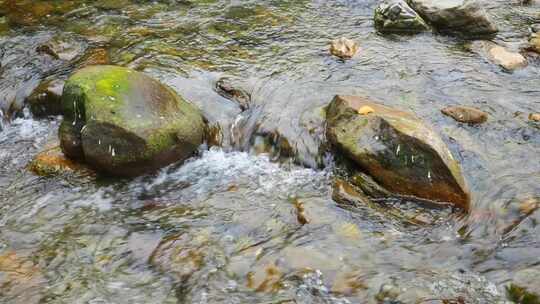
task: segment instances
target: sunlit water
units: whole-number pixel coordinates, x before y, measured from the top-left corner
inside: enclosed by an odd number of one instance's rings
[[[25,169],[29,161],[55,136],[60,119],[35,120],[26,112],[1,123],[0,142],[0,268],[10,270],[0,274],[0,303],[377,303],[376,295],[384,284],[398,286],[407,303],[465,299],[467,303],[495,303],[506,299],[504,287],[518,270],[539,265],[540,246],[539,210],[515,224],[513,203],[540,196],[540,126],[527,120],[527,113],[540,110],[540,63],[531,56],[527,69],[509,73],[466,50],[467,41],[429,33],[412,36],[380,36],[374,31],[371,19],[376,1],[122,1],[120,8],[108,5],[111,1],[41,1],[57,8],[32,23],[0,11],[0,107],[7,117],[6,99],[22,102],[21,96],[43,77],[67,75],[77,64],[37,54],[36,47],[53,38],[67,43],[73,52],[96,47],[106,47],[113,63],[139,69],[167,83],[201,108],[211,123],[220,123],[224,136],[222,148],[205,149],[184,164],[170,166],[153,175],[126,180],[74,176],[38,177]],[[461,163],[474,198],[470,216],[460,217],[447,210],[425,210],[410,202],[390,202],[385,208],[340,204],[332,199],[332,161],[318,150],[324,139],[320,111],[336,93],[360,94],[415,113],[440,132]],[[523,6],[507,1],[489,1],[486,6],[502,30],[495,40],[517,50],[526,40],[529,24],[540,21],[540,3]],[[222,75],[236,76],[248,83],[254,104],[246,113],[213,91],[214,81]],[[489,123],[476,127],[459,124],[440,114],[440,108],[455,103],[476,106],[490,113]],[[343,35],[360,42],[360,55],[345,63],[327,55],[328,40]],[[271,133],[287,139],[294,151],[293,161],[277,161],[276,154],[257,154],[258,144]],[[428,217],[430,224],[420,225],[383,209],[392,208],[408,215]],[[298,204],[303,204],[305,220],[299,219]],[[14,1],[0,1],[4,8]]]

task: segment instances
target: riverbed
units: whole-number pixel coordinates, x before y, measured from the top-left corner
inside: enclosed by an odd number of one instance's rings
[[[531,55],[525,68],[510,73],[468,49],[469,40],[429,32],[416,35],[380,35],[374,28],[372,18],[377,1],[228,1],[224,0],[170,1],[20,1],[0,0],[0,229],[0,303],[381,303],[381,294],[388,290],[399,293],[404,303],[505,303],[508,299],[507,288],[523,270],[540,268],[540,211],[534,210],[524,218],[512,216],[523,201],[540,200],[540,124],[530,121],[527,114],[540,111],[540,58]],[[64,78],[79,66],[78,58],[95,49],[105,49],[111,63],[142,71],[166,83],[201,109],[209,122],[221,129],[220,145],[201,147],[197,156],[148,175],[130,179],[69,175],[39,177],[27,169],[29,161],[55,138],[62,117],[36,118],[25,108],[23,96],[45,78]],[[325,139],[320,114],[335,94],[361,95],[416,114],[439,133],[461,165],[472,196],[471,209],[467,216],[449,208],[430,208],[405,199],[354,205],[335,199],[336,181],[332,156],[319,149]],[[527,42],[530,24],[540,23],[540,2],[483,1],[500,30],[493,40],[519,51]],[[246,84],[253,103],[247,111],[215,92],[215,81],[225,75]],[[477,126],[459,123],[439,113],[443,107],[455,104],[475,106],[490,114],[487,123]],[[343,35],[360,43],[359,54],[346,62],[328,55],[328,42]],[[52,41],[61,51],[58,59],[38,51],[40,45]]]

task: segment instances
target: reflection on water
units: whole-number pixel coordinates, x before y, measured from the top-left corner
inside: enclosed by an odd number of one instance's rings
[[[52,1],[0,1],[0,108],[3,114],[0,149],[0,296],[5,303],[270,303],[377,303],[397,297],[405,304],[422,299],[426,303],[497,303],[505,298],[504,286],[522,269],[538,267],[540,240],[538,201],[540,197],[540,134],[538,125],[527,121],[527,113],[540,110],[539,63],[531,57],[527,68],[510,74],[466,50],[467,41],[427,33],[415,36],[379,36],[373,29],[371,18],[376,1]],[[36,120],[20,109],[25,96],[45,77],[65,77],[92,48],[105,48],[113,62],[147,72],[171,86],[198,105],[212,123],[221,125],[224,147],[205,150],[182,166],[173,165],[155,174],[130,180],[67,176],[39,178],[24,169],[33,156],[54,137],[60,120]],[[469,217],[451,216],[448,210],[426,210],[411,202],[384,202],[384,208],[361,203],[345,204],[334,201],[331,159],[319,152],[323,141],[323,108],[336,93],[362,94],[417,114],[442,134],[461,163],[473,194],[473,206]],[[502,31],[495,39],[517,49],[526,40],[528,24],[540,21],[538,2],[525,7],[508,1],[493,1],[486,5]],[[225,75],[244,79],[253,100],[247,111],[213,91],[215,80]],[[449,104],[475,105],[490,114],[489,123],[476,127],[458,124],[438,112]],[[361,48],[358,58],[345,62],[327,56],[327,41],[343,35],[359,41]],[[36,51],[43,44],[50,45],[59,58]],[[279,156],[291,157],[295,160],[278,162]]]

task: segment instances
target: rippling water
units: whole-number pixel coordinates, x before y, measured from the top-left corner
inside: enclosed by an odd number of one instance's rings
[[[467,303],[496,303],[505,299],[505,286],[520,270],[539,266],[540,245],[539,210],[522,218],[523,202],[540,198],[540,125],[527,121],[527,113],[540,111],[540,62],[531,56],[527,68],[509,74],[466,49],[468,41],[429,33],[412,36],[381,36],[374,31],[371,19],[376,1],[36,1],[0,0],[0,106],[3,116],[0,135],[0,303],[374,303],[382,285],[400,289],[404,303],[448,303],[462,299]],[[76,176],[38,177],[25,169],[30,159],[55,137],[60,118],[38,120],[21,110],[25,96],[45,77],[61,78],[77,67],[79,55],[94,48],[105,48],[113,63],[141,70],[165,82],[199,106],[212,124],[222,125],[224,147],[205,150],[182,166],[176,164],[152,175],[126,180]],[[367,204],[342,204],[333,199],[332,161],[318,151],[323,140],[321,110],[336,93],[360,94],[415,113],[441,133],[461,163],[474,198],[470,216],[452,215],[450,210],[423,209],[410,202],[385,202],[384,207]],[[514,1],[486,1],[486,7],[501,29],[495,40],[517,51],[527,40],[529,23],[540,22],[540,3],[523,6]],[[213,91],[215,80],[224,75],[240,78],[251,92],[254,105],[246,112]],[[458,124],[438,112],[446,105],[455,104],[473,105],[489,113],[489,123],[475,127]],[[356,58],[345,63],[327,55],[328,41],[343,35],[358,41],[362,49]],[[262,144],[271,135],[288,140],[293,155],[281,155]],[[53,58],[35,51],[38,46],[49,41],[62,45],[64,58]]]

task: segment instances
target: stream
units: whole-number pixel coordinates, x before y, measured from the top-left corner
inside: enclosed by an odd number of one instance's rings
[[[376,0],[242,0],[71,0],[0,0],[0,303],[86,303],[91,304],[168,303],[512,303],[506,288],[522,270],[537,269],[540,278],[540,210],[533,209],[526,217],[516,217],[526,201],[540,200],[540,124],[529,120],[528,113],[540,111],[540,58],[531,56],[527,67],[510,73],[469,50],[464,39],[429,32],[412,36],[381,35],[372,26]],[[35,155],[56,139],[62,117],[34,118],[23,101],[42,79],[64,79],[81,64],[81,58],[97,49],[106,51],[110,63],[145,72],[173,88],[200,108],[210,123],[221,128],[221,145],[203,148],[183,164],[173,164],[155,173],[130,179],[70,175],[39,177],[26,168]],[[472,195],[471,210],[466,216],[447,208],[430,208],[405,199],[372,204],[345,203],[337,198],[333,157],[319,149],[325,138],[320,113],[336,94],[368,96],[390,106],[410,111],[432,126],[448,145],[461,165]],[[500,30],[494,40],[517,50],[527,42],[530,24],[540,23],[540,1],[482,1]],[[215,82],[223,75],[238,80],[249,88],[253,104],[246,110],[215,92]],[[442,107],[454,104],[476,106],[489,114],[489,122],[476,126],[461,124],[439,113]],[[345,62],[328,54],[329,41],[343,35],[359,42],[359,55]],[[51,43],[59,56],[45,55],[39,46]],[[384,299],[384,294],[398,293],[400,301]]]

